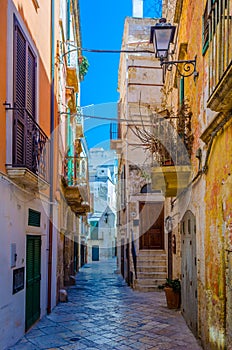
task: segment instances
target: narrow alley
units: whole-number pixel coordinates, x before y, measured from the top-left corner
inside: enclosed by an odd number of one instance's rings
[[[13,350],[61,349],[65,350],[72,349],[100,349],[104,350],[111,349],[131,350],[136,349],[142,350],[149,349],[154,350],[163,349],[183,349],[194,350],[201,349],[182,317],[180,311],[171,310],[166,307],[166,300],[163,292],[154,292],[146,293],[133,291],[116,272],[116,258],[104,261],[83,265],[76,279],[76,284],[68,289],[68,302],[58,304],[50,315],[44,317],[14,346],[8,349]]]

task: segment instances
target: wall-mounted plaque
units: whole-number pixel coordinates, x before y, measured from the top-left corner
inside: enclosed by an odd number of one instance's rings
[[[23,267],[13,270],[13,294],[15,294],[21,290],[24,289],[24,267]]]

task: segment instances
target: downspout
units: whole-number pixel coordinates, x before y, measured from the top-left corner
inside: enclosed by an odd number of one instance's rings
[[[49,217],[49,236],[48,259],[48,288],[47,293],[48,297],[47,302],[47,314],[51,313],[51,299],[52,277],[52,265],[53,231],[53,181],[54,163],[53,165],[54,147],[54,79],[55,57],[55,36],[54,32],[55,24],[55,0],[51,0],[51,35],[50,39],[51,47],[51,75],[50,98],[50,172],[49,176],[50,184],[50,190],[49,194],[50,198]]]

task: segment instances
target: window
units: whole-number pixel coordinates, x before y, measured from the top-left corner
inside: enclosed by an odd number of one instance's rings
[[[209,14],[208,5],[208,1],[207,1],[203,17],[203,48],[202,52],[203,54],[204,55],[209,45]]]
[[[181,77],[180,79],[179,92],[179,96],[180,108],[183,104],[185,95],[184,84],[184,77]]]
[[[91,221],[90,224],[90,232],[91,240],[98,240],[98,221]]]
[[[38,164],[35,155],[36,142],[38,147],[38,137],[34,131],[36,128],[35,123],[36,101],[36,57],[28,41],[16,19],[15,18],[14,27],[14,82],[13,86],[14,112],[14,120],[13,133],[14,137],[13,152],[13,165],[18,166],[26,166],[36,174],[38,171]],[[36,130],[38,135],[40,130]]]
[[[209,54],[209,80],[210,84],[209,89],[210,89],[209,93],[210,95],[226,70],[232,59],[232,43],[231,45],[232,37],[232,0],[208,0],[205,9],[203,17],[203,54],[205,54],[208,48],[210,49]]]
[[[36,58],[34,53],[26,37],[20,27],[16,19],[15,20],[14,45],[14,103],[15,107],[24,109],[25,107],[32,117],[35,118],[36,102],[35,98],[36,94],[35,88],[36,82]],[[23,114],[23,111],[17,113]]]
[[[40,225],[41,213],[30,208],[29,207],[28,216],[28,225],[31,226],[40,227]]]

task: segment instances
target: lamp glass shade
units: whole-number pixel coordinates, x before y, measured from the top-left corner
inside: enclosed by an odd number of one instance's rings
[[[167,58],[169,49],[170,43],[173,42],[175,31],[175,26],[167,25],[158,25],[153,27],[153,41],[154,49],[156,53],[156,57],[161,58]]]

